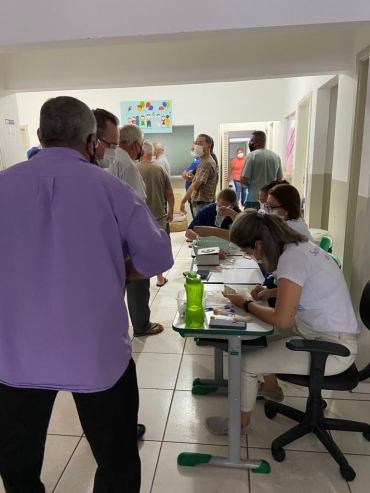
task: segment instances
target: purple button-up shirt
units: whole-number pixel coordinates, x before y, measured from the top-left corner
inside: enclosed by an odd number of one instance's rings
[[[47,148],[29,162],[21,163],[0,173],[0,382],[12,386],[87,392],[95,392],[111,388],[124,373],[131,357],[131,343],[128,333],[128,320],[124,297],[126,275],[124,261],[124,253],[129,255],[136,270],[147,277],[166,271],[174,264],[169,237],[159,227],[143,200],[128,186],[110,174],[88,163],[79,152],[65,148]]]

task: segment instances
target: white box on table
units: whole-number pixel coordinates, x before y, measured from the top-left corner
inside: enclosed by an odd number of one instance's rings
[[[197,250],[196,259],[197,257],[197,266],[210,265],[219,265],[220,263],[219,255],[220,249],[219,247],[211,247],[207,248],[202,248]]]

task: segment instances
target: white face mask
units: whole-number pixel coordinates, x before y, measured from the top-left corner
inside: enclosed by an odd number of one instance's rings
[[[270,213],[273,215],[278,216],[285,220],[288,214],[287,213],[281,216],[279,213],[282,209],[275,209]]]
[[[191,157],[196,158],[198,157],[195,152],[195,150],[191,150],[191,154],[190,152]]]
[[[243,152],[239,153],[237,155],[238,158],[243,158],[244,154]]]
[[[101,168],[108,168],[113,164],[116,159],[116,149],[112,149],[108,148],[104,150],[104,155],[103,159],[99,159],[97,160],[98,164]]]
[[[252,259],[259,264],[263,264],[263,260],[261,258],[260,260],[256,258],[254,254],[255,250],[254,248],[253,254],[251,256]]]
[[[260,200],[259,202],[260,206],[260,209],[265,210],[265,207],[264,202],[263,204]]]
[[[219,227],[220,228],[226,216],[220,216],[219,213],[220,209],[217,205],[216,208],[217,215],[215,219],[215,226]]]
[[[195,145],[194,152],[197,158],[198,157],[199,157],[203,156],[204,152],[203,146],[197,145]]]

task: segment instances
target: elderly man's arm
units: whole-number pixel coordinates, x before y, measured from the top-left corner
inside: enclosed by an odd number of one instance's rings
[[[175,199],[173,190],[172,189],[166,189],[165,192],[168,204],[167,222],[172,222],[173,220],[174,211]]]

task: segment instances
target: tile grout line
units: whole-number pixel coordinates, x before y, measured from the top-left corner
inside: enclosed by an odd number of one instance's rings
[[[64,474],[74,455],[78,447],[82,440],[83,436],[81,436],[72,453],[63,470],[62,471],[60,476],[55,486],[52,491],[52,493],[54,493],[59,485],[62,478]]]
[[[176,390],[175,391],[176,387],[179,376],[185,348],[186,340],[185,341],[185,342],[182,353],[181,352],[181,357],[176,378],[172,392],[172,395],[170,404],[164,429],[162,437],[157,460],[150,489],[150,493],[151,493],[153,488],[156,475],[160,458],[161,453],[163,445],[163,443],[167,443],[164,440],[169,419],[175,394]]]
[[[159,451],[153,476],[153,477],[150,489],[150,493],[152,493],[157,472],[158,468],[158,466],[161,454],[167,427],[172,407],[179,375],[183,359],[187,338],[185,338],[185,341],[181,355],[178,370],[175,381],[170,404],[164,429],[162,439],[161,439]]]

